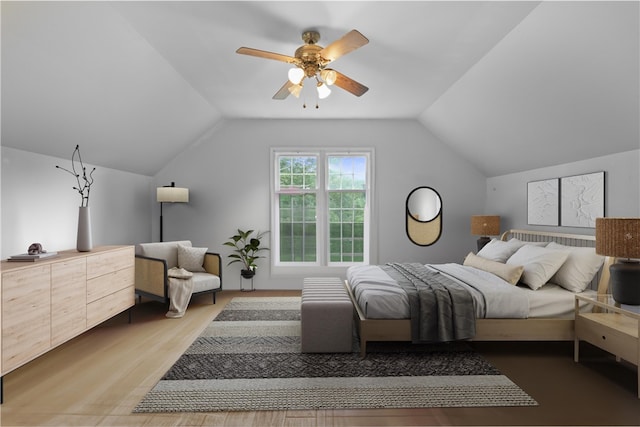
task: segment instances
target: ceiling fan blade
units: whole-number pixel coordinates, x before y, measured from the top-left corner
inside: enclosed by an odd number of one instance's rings
[[[370,41],[357,30],[352,30],[339,39],[333,42],[320,51],[320,55],[329,62],[333,61],[342,56],[367,44]]]
[[[336,80],[334,85],[339,87],[359,97],[368,91],[368,87],[365,86],[341,73],[336,71]]]
[[[287,80],[285,84],[279,89],[273,97],[272,99],[279,100],[283,100],[287,98],[289,96],[290,92],[289,88],[295,85],[288,80]]]
[[[294,63],[298,60],[296,58],[286,55],[271,52],[250,48],[244,47],[240,47],[235,53],[241,54],[263,58],[275,60],[284,62],[289,63]]]

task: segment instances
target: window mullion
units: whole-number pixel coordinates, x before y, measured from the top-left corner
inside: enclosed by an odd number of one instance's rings
[[[320,152],[317,171],[317,183],[319,184],[316,192],[317,196],[316,225],[317,225],[316,240],[316,248],[319,265],[327,265],[328,257],[328,240],[327,236],[328,224],[328,211],[326,171],[326,155]]]

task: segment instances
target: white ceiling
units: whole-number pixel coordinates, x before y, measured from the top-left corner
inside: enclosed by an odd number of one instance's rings
[[[522,1],[298,2],[165,2],[12,2],[2,1],[2,145],[64,158],[80,143],[83,153],[93,153],[88,163],[153,176],[176,155],[225,118],[416,119],[489,176],[499,175],[639,148],[639,2],[526,2]],[[360,99],[337,88],[316,110],[313,92],[306,93],[308,108],[302,109],[302,99],[271,100],[272,95],[285,83],[288,64],[236,54],[235,49],[244,46],[290,55],[303,43],[300,34],[306,29],[318,29],[324,46],[357,28],[371,43],[335,61],[332,67],[371,88]]]

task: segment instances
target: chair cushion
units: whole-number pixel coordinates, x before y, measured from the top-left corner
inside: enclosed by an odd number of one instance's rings
[[[167,268],[169,269],[174,267],[178,267],[178,244],[185,246],[192,246],[192,242],[188,240],[184,241],[156,242],[150,243],[142,243],[138,245],[137,252],[141,255],[149,257],[163,259],[167,261]]]
[[[192,280],[194,285],[193,292],[195,293],[220,288],[220,278],[217,276],[209,273],[195,272],[192,277]]]
[[[178,266],[182,268],[191,272],[206,272],[205,268],[203,267],[205,254],[208,248],[199,248],[178,244]]]

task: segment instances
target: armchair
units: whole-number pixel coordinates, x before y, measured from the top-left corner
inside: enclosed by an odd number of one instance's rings
[[[136,245],[135,264],[135,292],[139,297],[143,296],[160,302],[169,303],[168,285],[169,286],[168,270],[179,265],[178,245],[192,248],[191,240],[180,241],[145,243]],[[220,254],[205,251],[201,271],[192,271],[188,268],[184,268],[194,273],[192,279],[194,284],[193,295],[212,293],[214,305],[216,301],[216,293],[222,289],[222,271]]]

